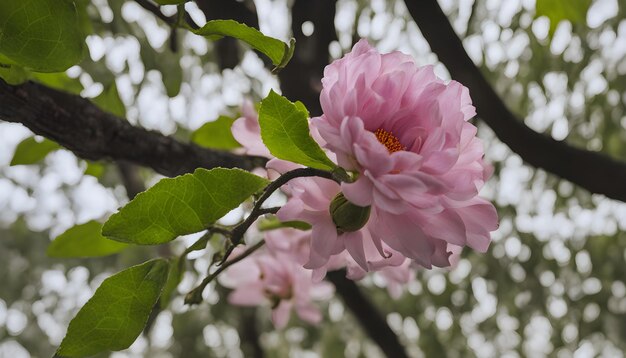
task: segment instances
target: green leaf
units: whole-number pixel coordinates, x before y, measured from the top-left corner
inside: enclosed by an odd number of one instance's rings
[[[233,20],[213,20],[207,22],[203,27],[193,31],[197,34],[215,40],[225,36],[230,36],[243,41],[255,49],[263,53],[270,58],[274,65],[280,67],[284,67],[293,54],[293,40],[291,46],[277,39],[265,35],[258,30]]]
[[[56,238],[49,246],[47,250],[47,255],[51,257],[62,258],[85,257],[94,257],[105,256],[117,253],[125,249],[129,245],[122,243],[107,239],[101,235],[102,224],[96,221],[90,221],[86,223],[72,227]]]
[[[191,139],[194,143],[204,147],[209,148],[228,150],[240,147],[242,146],[235,140],[230,129],[235,119],[225,116],[220,116],[217,120],[203,124],[200,128],[193,132]]]
[[[302,104],[294,103],[270,90],[269,95],[262,101],[259,111],[259,124],[261,128],[261,134],[263,141],[273,155],[278,158],[320,169],[332,170],[336,167],[310,135],[308,123],[308,113]]]
[[[15,151],[14,155],[10,164],[11,166],[36,164],[42,160],[51,152],[62,148],[60,145],[53,141],[44,138],[43,140],[37,140],[36,137],[29,137],[18,144]]]
[[[178,257],[170,261],[170,268],[167,280],[162,293],[160,301],[160,305],[161,309],[166,309],[169,303],[176,292],[176,290],[182,279],[185,271],[185,265],[186,261],[185,258]]]
[[[305,231],[310,230],[312,226],[308,223],[301,221],[281,221],[275,217],[271,217],[264,219],[260,220],[258,224],[258,229],[261,231],[266,231],[284,228],[292,228]]]
[[[97,178],[101,178],[105,171],[105,166],[103,163],[88,161],[86,161],[86,168],[84,172],[85,175],[90,175]]]
[[[67,357],[89,356],[100,352],[126,349],[132,344],[144,328],[153,307],[157,302],[168,276],[168,261],[161,259],[156,259],[130,268],[120,272],[104,280],[93,296],[80,310],[70,323],[67,333],[58,350],[56,355]]]
[[[17,85],[23,83],[29,79],[29,72],[21,66],[14,63],[10,60],[1,54],[0,55],[0,77],[6,82],[11,85]]]
[[[178,56],[173,55],[162,57],[163,62],[158,65],[162,75],[162,80],[167,94],[170,98],[177,96],[180,92],[181,87],[183,79],[183,71],[179,61],[180,59]]]
[[[48,0],[1,0],[0,5],[0,52],[17,63],[32,70],[42,72],[56,72],[63,71],[79,62],[85,53],[84,35],[74,2],[70,1]]]
[[[78,78],[71,78],[64,72],[46,73],[42,73],[32,72],[32,77],[35,81],[50,87],[70,93],[78,95],[84,89]]]
[[[126,118],[126,108],[124,104],[121,100],[115,83],[114,81],[106,87],[104,89],[102,93],[96,97],[92,99],[93,104],[94,103],[103,110],[122,118]]]
[[[549,18],[550,22],[550,28],[549,33],[551,37],[553,35],[560,21],[568,20],[573,24],[586,24],[586,15],[591,3],[591,0],[537,0],[536,5],[536,17],[545,16]]]
[[[172,178],[163,179],[151,188],[137,196],[117,213],[111,216],[104,226],[103,235],[119,241],[145,245],[159,244],[171,241],[178,236],[201,231],[236,207],[245,200],[268,184],[268,180],[239,169],[216,168],[211,170],[197,169],[194,173]]]

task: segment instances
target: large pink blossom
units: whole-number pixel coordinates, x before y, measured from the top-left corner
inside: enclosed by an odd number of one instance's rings
[[[490,167],[483,162],[483,147],[481,141],[475,137],[476,127],[467,121],[476,114],[467,89],[454,80],[447,84],[435,76],[431,66],[418,67],[410,56],[397,52],[381,55],[365,41],[361,39],[350,53],[326,67],[322,81],[323,87],[320,99],[324,115],[311,119],[326,142],[326,148],[335,153],[340,166],[359,173],[355,183],[343,183],[341,189],[347,199],[359,206],[372,206],[371,229],[372,235],[381,239],[393,249],[400,252],[425,267],[450,265],[447,259],[447,244],[470,247],[481,252],[486,251],[490,242],[490,231],[497,229],[497,214],[492,204],[477,195],[490,173]]]

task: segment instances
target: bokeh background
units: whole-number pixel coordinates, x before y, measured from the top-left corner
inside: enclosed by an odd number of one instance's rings
[[[479,135],[485,142],[487,159],[496,169],[482,194],[496,203],[502,222],[486,255],[467,251],[454,269],[421,270],[398,300],[391,300],[375,274],[360,284],[385,315],[391,327],[414,357],[624,357],[626,340],[626,204],[592,194],[550,174],[524,164],[478,119]],[[511,110],[533,129],[576,146],[626,160],[626,4],[625,0],[542,1],[571,8],[566,20],[555,22],[560,16],[538,10],[534,0],[439,0],[469,54]],[[137,248],[106,258],[62,260],[45,256],[49,241],[75,224],[105,217],[129,200],[115,164],[87,162],[62,149],[53,150],[36,164],[9,166],[18,144],[33,134],[22,125],[0,122],[0,357],[51,357],[70,320],[106,276],[162,252],[163,248]],[[261,57],[239,44],[235,60],[221,57],[219,46],[201,37],[179,31],[179,51],[171,51],[169,27],[131,0],[82,1],[94,27],[87,39],[89,58],[68,70],[61,86],[91,98],[134,124],[187,140],[193,130],[223,114],[236,117],[244,97],[260,100],[270,89],[280,90],[279,80],[269,73]],[[294,319],[286,330],[274,331],[267,309],[243,309],[225,304],[224,289],[211,285],[203,304],[190,310],[178,296],[156,319],[151,329],[126,351],[112,353],[111,357],[245,357],[250,341],[257,339],[268,357],[379,357],[383,353],[372,343],[337,297],[322,308],[327,316],[318,328]],[[339,58],[361,37],[369,39],[382,53],[398,49],[413,56],[419,65],[434,64],[439,77],[450,78],[409,16],[403,1],[337,0],[334,21],[338,39],[329,45],[331,58]],[[291,37],[290,0],[254,0],[261,31],[285,41]],[[196,272],[207,272],[211,251],[197,254],[179,289],[184,294],[201,279]],[[193,1],[184,6],[199,25],[206,19]],[[161,178],[146,168],[138,172],[147,187]],[[195,238],[189,236],[165,249],[177,254]],[[305,37],[322,30],[305,21],[301,30]],[[235,210],[226,220],[237,220],[243,213]],[[163,13],[175,14],[175,6],[164,6]]]

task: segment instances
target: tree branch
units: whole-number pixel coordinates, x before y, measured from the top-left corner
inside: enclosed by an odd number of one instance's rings
[[[462,44],[436,0],[405,0],[407,8],[434,52],[448,69],[452,77],[468,87],[479,115],[492,129],[500,140],[506,144],[526,162],[535,167],[540,168],[566,179],[593,193],[598,193],[617,200],[626,201],[626,164],[601,153],[588,151],[571,146],[564,142],[560,142],[532,130],[507,109],[505,105],[467,54]]]
[[[408,357],[407,353],[395,334],[388,325],[384,318],[377,309],[363,294],[354,281],[350,280],[345,277],[345,271],[336,271],[328,272],[326,278],[335,285],[336,291],[342,298],[345,304],[359,322],[365,331],[375,342],[381,349],[387,357],[394,358],[399,358]]]
[[[319,93],[321,89],[321,80],[324,68],[328,63],[330,58],[328,49],[331,42],[337,40],[334,23],[336,8],[336,0],[295,0],[292,9],[292,28],[293,36],[296,40],[295,52],[290,62],[279,74],[282,92],[289,98],[297,99],[303,102],[313,117],[321,114],[321,108],[319,100]],[[314,33],[307,37],[302,33],[302,24],[308,20],[314,23]]]
[[[131,200],[137,195],[142,192],[146,190],[145,185],[138,172],[139,167],[138,167],[125,161],[117,161],[117,167],[120,174],[121,179],[125,189],[129,200]]]
[[[264,165],[266,158],[235,155],[226,151],[210,150],[191,144],[181,143],[172,137],[131,125],[126,121],[102,110],[88,100],[78,96],[55,90],[33,82],[12,86],[0,79],[0,119],[8,122],[21,123],[35,133],[55,141],[84,159],[91,160],[109,159],[114,160],[124,160],[139,165],[151,168],[162,175],[174,176],[190,172],[200,167],[206,168],[223,167],[229,168],[237,167],[249,170]]]

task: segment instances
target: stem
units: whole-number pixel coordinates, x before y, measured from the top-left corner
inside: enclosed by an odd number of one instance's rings
[[[161,12],[158,6],[147,0],[135,0],[136,4],[137,3],[146,10],[152,13],[157,17],[169,25],[173,27],[181,27],[195,29],[199,28],[199,27],[188,14],[185,10],[181,15],[175,16],[167,16]],[[184,22],[180,21],[178,18],[184,19]],[[184,11],[184,6],[182,8]],[[180,12],[180,6],[179,9]]]
[[[299,168],[283,174],[264,189],[264,193],[256,202],[249,216],[240,224],[233,229],[231,233],[230,239],[232,246],[231,245],[225,254],[222,262],[226,261],[233,250],[243,239],[244,234],[259,216],[270,213],[275,213],[279,208],[273,208],[265,209],[261,208],[264,202],[278,189],[291,180],[300,177],[309,177],[316,176],[340,182],[332,172],[313,168]]]
[[[199,304],[202,300],[202,294],[207,285],[216,278],[219,274],[232,265],[233,265],[247,257],[264,245],[266,241],[262,240],[250,247],[240,255],[235,257],[229,261],[224,262],[216,271],[208,275],[201,283],[201,284],[187,294],[185,298],[185,304]]]

